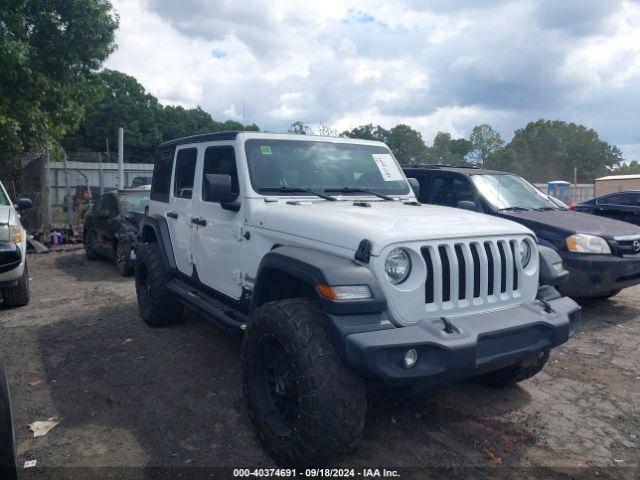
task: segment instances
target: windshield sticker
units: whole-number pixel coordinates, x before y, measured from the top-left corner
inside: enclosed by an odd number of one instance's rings
[[[272,153],[271,147],[269,146],[262,146],[261,145],[260,150],[263,155],[271,155]]]
[[[371,154],[379,170],[381,175],[385,181],[399,181],[403,180],[403,176],[391,154]]]

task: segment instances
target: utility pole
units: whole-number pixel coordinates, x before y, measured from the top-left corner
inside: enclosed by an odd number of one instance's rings
[[[110,161],[110,148],[109,141],[108,137],[105,138],[106,146],[106,160],[108,164]]]
[[[124,152],[124,131],[123,127],[119,127],[118,132],[118,176],[119,174],[118,183],[118,189],[122,191],[125,187],[124,170],[124,158],[123,160]]]

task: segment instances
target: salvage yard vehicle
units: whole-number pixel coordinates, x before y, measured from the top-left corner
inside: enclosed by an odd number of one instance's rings
[[[140,224],[149,203],[150,190],[148,186],[139,188],[104,193],[87,213],[84,226],[84,246],[87,259],[92,260],[103,257],[115,262],[118,272],[123,276],[129,276],[133,274],[135,251]]]
[[[623,191],[604,195],[575,205],[571,208],[576,211],[591,214],[640,225],[640,191],[636,190],[634,191]]]
[[[243,390],[252,422],[265,449],[281,465],[321,465],[336,454],[349,451],[361,436],[367,407],[366,386],[422,391],[440,383],[472,377],[484,385],[501,386],[525,380],[542,370],[552,348],[568,340],[578,325],[581,308],[549,286],[538,288],[539,276],[544,284],[555,284],[557,256],[539,255],[535,235],[521,224],[472,212],[419,204],[398,164],[385,143],[344,138],[295,136],[247,132],[219,132],[173,140],[159,146],[153,177],[148,215],[144,219],[135,267],[137,300],[143,321],[155,327],[178,323],[186,304],[226,328],[244,334],[241,356]]]
[[[15,206],[11,201],[4,187],[0,181],[0,291],[5,307],[16,307],[28,305],[30,299],[29,280],[26,257],[27,249],[27,234],[20,221],[20,216],[18,212],[32,207],[32,200],[24,198],[18,199]]]
[[[418,180],[420,187],[420,202],[469,209],[515,221],[529,228],[537,235],[539,244],[552,249],[559,254],[565,267],[569,272],[569,277],[559,288],[561,293],[575,298],[586,298],[603,299],[613,297],[623,289],[640,283],[640,227],[628,223],[567,210],[559,205],[520,176],[511,173],[473,168],[463,168],[438,165],[404,167],[406,176]]]
[[[9,390],[2,359],[0,357],[0,478],[8,480],[18,479],[17,458],[17,452],[15,442],[15,438]]]

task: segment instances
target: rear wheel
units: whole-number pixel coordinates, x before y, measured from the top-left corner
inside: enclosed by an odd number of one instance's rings
[[[25,261],[23,274],[20,278],[15,286],[3,289],[2,292],[4,303],[7,307],[15,307],[26,306],[30,300],[30,290],[28,269]]]
[[[85,233],[84,244],[85,253],[87,260],[95,260],[99,258],[99,257],[95,250],[96,236],[95,232],[90,230]]]
[[[170,325],[179,321],[183,312],[183,306],[176,295],[166,288],[172,277],[165,269],[158,243],[146,243],[139,246],[135,265],[136,291],[140,313],[145,323],[154,327]]]
[[[250,418],[264,447],[277,463],[284,466],[297,466],[322,465],[333,456],[350,450],[359,439],[364,425],[366,409],[366,393],[363,381],[340,360],[329,339],[325,317],[317,303],[307,299],[293,299],[268,303],[257,309],[246,329],[242,350],[243,390],[248,406]]]
[[[534,376],[542,370],[547,362],[549,357],[549,350],[540,353],[535,357],[524,361],[518,364],[514,365],[479,376],[474,379],[476,382],[488,387],[499,388],[514,384],[530,378]]]
[[[127,277],[132,275],[134,270],[130,257],[130,252],[131,250],[129,244],[125,242],[118,242],[115,251],[116,267],[121,276]]]

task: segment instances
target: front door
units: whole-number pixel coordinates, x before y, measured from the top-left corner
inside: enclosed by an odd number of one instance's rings
[[[218,143],[205,148],[201,172],[197,173],[199,187],[194,202],[194,214],[199,222],[193,234],[193,250],[200,280],[207,286],[236,299],[241,298],[243,287],[252,289],[252,279],[255,272],[249,270],[252,260],[249,241],[243,235],[243,223],[242,204],[239,211],[224,209],[221,204],[208,200],[204,186],[204,174],[221,174],[230,175],[232,180],[232,190],[238,197],[240,193],[234,145]]]
[[[192,198],[198,153],[198,149],[193,147],[188,147],[177,150],[174,168],[172,186],[169,201],[169,205],[166,216],[176,263],[178,270],[191,277],[193,270],[193,257],[191,247],[191,238],[194,225],[192,221]]]

